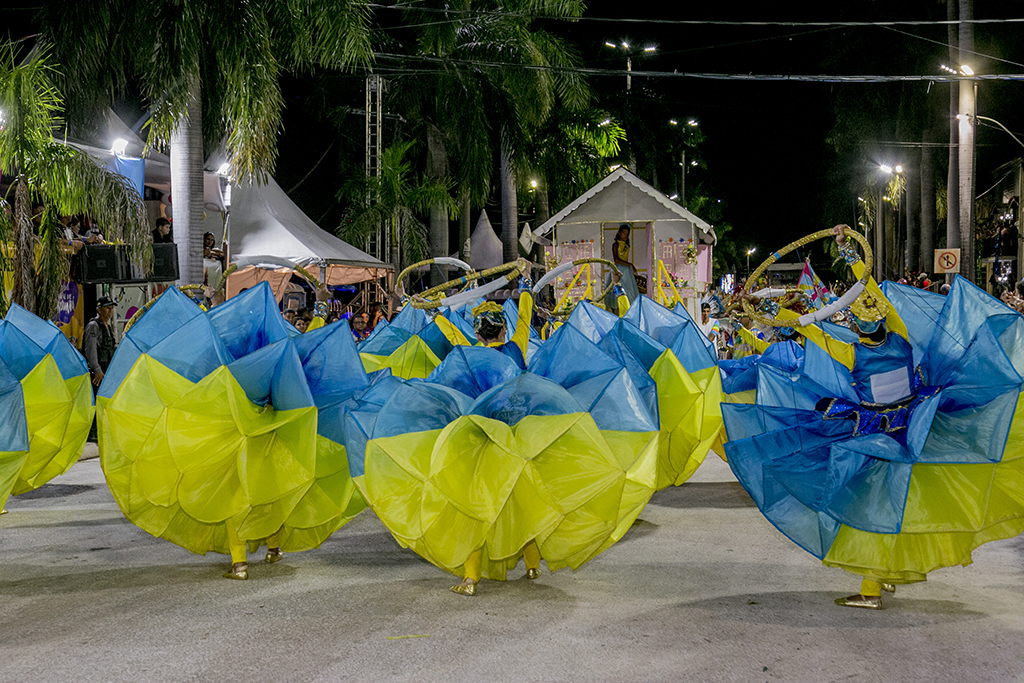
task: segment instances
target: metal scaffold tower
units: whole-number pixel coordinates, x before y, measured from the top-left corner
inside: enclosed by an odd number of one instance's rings
[[[365,125],[365,143],[366,153],[365,170],[368,178],[381,178],[382,137],[382,125],[383,113],[382,104],[386,83],[382,77],[375,74],[367,75],[366,84]],[[366,249],[367,253],[383,261],[388,261],[390,257],[390,232],[383,225],[367,238]],[[367,196],[367,202],[371,203],[374,198]]]

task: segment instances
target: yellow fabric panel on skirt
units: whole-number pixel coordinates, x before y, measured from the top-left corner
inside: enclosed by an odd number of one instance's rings
[[[483,577],[504,581],[506,572],[516,565],[526,543],[536,540],[551,571],[566,566],[576,569],[623,536],[653,493],[657,474],[658,433],[599,430],[588,412],[563,415],[525,417],[513,426],[477,415],[461,416],[442,429],[369,440],[367,445],[364,475],[356,480],[375,512],[397,540],[437,566],[460,576],[471,552],[483,547]]]
[[[195,384],[148,356],[141,355],[111,399],[99,398],[101,461],[112,493],[125,516],[145,531],[198,553],[228,551],[225,521],[232,519],[240,539],[255,544],[279,531],[282,550],[297,551],[316,547],[365,506],[349,477],[345,448],[317,434],[317,409],[312,407],[281,411],[253,404],[225,365],[220,367]]]

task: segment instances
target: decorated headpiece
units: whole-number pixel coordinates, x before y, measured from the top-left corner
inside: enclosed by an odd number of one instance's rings
[[[876,331],[881,323],[889,312],[889,304],[883,299],[877,297],[866,290],[850,305],[850,311],[858,328],[865,334],[870,334]]]
[[[505,320],[503,308],[498,304],[492,301],[485,301],[472,309],[472,313],[474,317],[474,331],[478,331],[485,321],[497,327],[501,327],[505,325]]]

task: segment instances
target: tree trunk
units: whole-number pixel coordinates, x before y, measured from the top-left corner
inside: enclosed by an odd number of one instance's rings
[[[547,187],[546,178],[542,176],[539,181],[536,191],[536,206],[534,224],[533,228],[535,232],[545,223],[550,219],[550,210],[549,197]],[[545,250],[543,246],[535,243],[531,256],[532,261],[542,266],[542,272],[546,272],[547,268],[546,265]]]
[[[198,82],[193,88],[185,114],[179,121],[170,138],[170,164],[172,196],[173,233],[179,256],[179,284],[202,284],[204,278],[203,249],[204,182],[203,167],[204,161],[202,131],[202,106]]]
[[[437,204],[430,207],[429,216],[429,234],[431,254],[433,258],[449,256],[449,229],[447,212],[443,204]],[[435,126],[429,125],[427,131],[427,175],[431,180],[442,181],[448,176],[448,164],[446,148],[440,132]],[[447,268],[443,266],[431,266],[430,271],[430,286],[435,286],[447,281]]]
[[[920,213],[921,256],[920,271],[932,274],[934,259],[935,209],[935,180],[934,155],[933,148],[928,145],[932,140],[932,136],[926,132],[921,154]]]
[[[960,274],[973,283],[976,278],[974,240],[975,110],[975,82],[971,80],[962,80],[959,84],[959,114],[965,118],[958,121],[960,143],[958,151],[959,181],[959,225],[961,254],[960,267]],[[971,60],[974,56],[972,52],[974,47],[973,30],[973,0],[959,0],[959,43],[960,59],[958,65]]]
[[[913,272],[918,270],[918,223],[917,219],[919,208],[919,204],[917,200],[920,196],[920,166],[916,169],[912,169],[906,176],[907,185],[902,208],[905,213],[906,232],[905,263],[906,269]]]
[[[31,215],[32,206],[27,184],[23,176],[16,181],[15,196],[15,225],[17,240],[13,302],[34,313],[36,309],[36,293],[34,263],[36,251],[35,247],[36,243]]]
[[[471,225],[470,216],[471,206],[469,194],[465,193],[460,200],[460,210],[458,222],[459,230],[459,254],[461,259],[469,264],[471,253],[471,246],[470,242],[471,230]]]
[[[959,104],[959,94],[956,82],[950,82],[949,118],[950,122],[948,164],[946,195],[947,210],[946,215],[946,248],[960,248],[959,212],[958,123],[956,117]],[[955,64],[959,61],[958,32],[956,24],[948,24],[947,36],[950,47],[950,60]],[[947,20],[953,21],[957,20],[957,0],[947,0]],[[953,274],[946,274],[946,281],[951,283]]]
[[[500,152],[500,174],[502,213],[501,236],[503,247],[503,262],[515,261],[519,256],[518,243],[518,214],[516,181],[515,172],[506,148],[503,143]]]

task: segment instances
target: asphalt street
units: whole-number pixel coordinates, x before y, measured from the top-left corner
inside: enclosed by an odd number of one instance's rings
[[[288,555],[283,562],[268,566],[251,554],[249,582],[222,579],[226,556],[195,556],[126,522],[106,489],[98,459],[82,460],[66,475],[33,492],[10,500],[0,522],[0,682],[55,682],[414,681],[733,681],[748,682],[1024,681],[1024,542],[1019,538],[989,544],[976,551],[973,565],[936,571],[926,583],[900,588],[880,612],[837,607],[832,599],[858,591],[857,578],[825,567],[766,523],[724,463],[712,454],[690,483],[657,493],[629,533],[617,544],[575,573],[566,569],[528,582],[521,568],[504,583],[485,581],[474,599],[448,592],[455,579],[396,544],[370,510],[363,513],[316,551]]]

